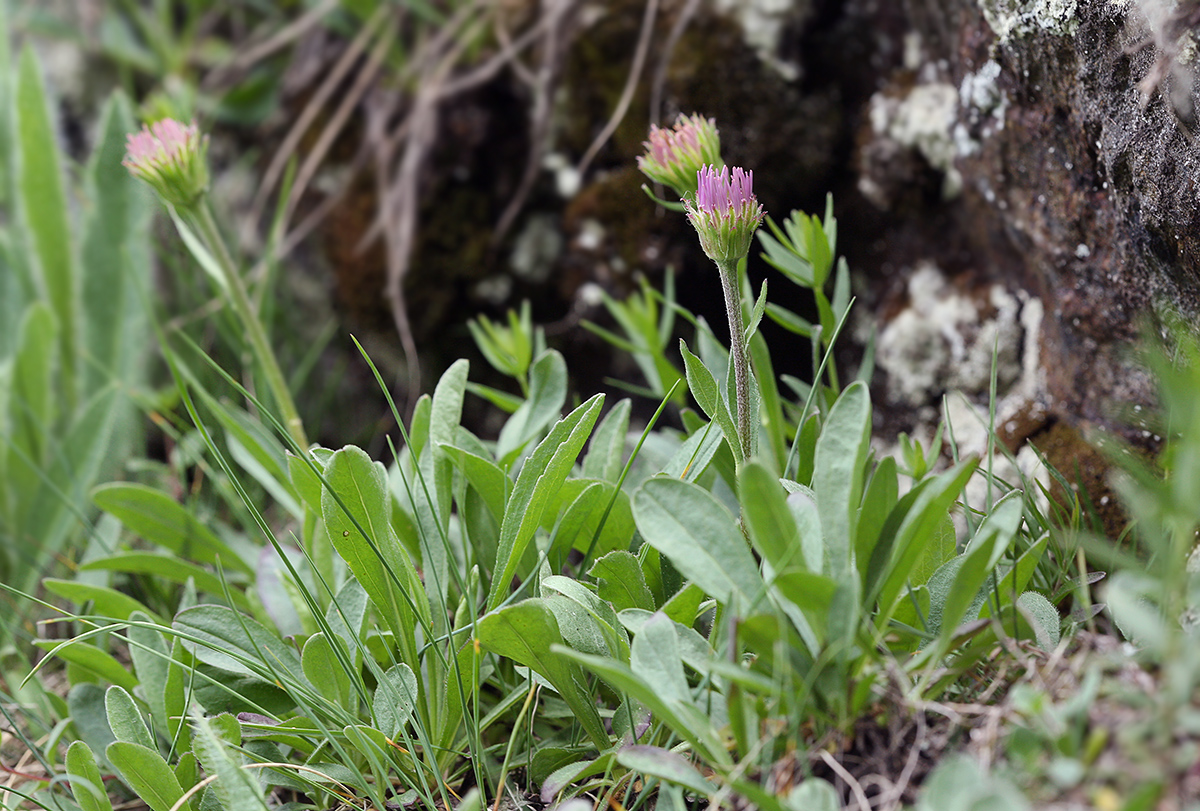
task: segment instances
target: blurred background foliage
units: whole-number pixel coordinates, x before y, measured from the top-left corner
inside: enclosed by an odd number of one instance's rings
[[[325,435],[367,442],[380,435],[379,402],[368,374],[335,337],[353,330],[409,400],[455,358],[476,353],[465,322],[478,311],[499,315],[528,298],[552,342],[580,365],[582,390],[604,388],[603,378],[624,372],[599,339],[571,328],[583,318],[604,318],[603,291],[624,298],[644,274],[657,284],[669,264],[681,275],[680,302],[711,317],[720,312],[718,298],[689,275],[709,272],[677,218],[646,217],[634,160],[649,125],[696,109],[721,121],[728,160],[757,167],[759,195],[769,209],[819,208],[840,113],[832,95],[804,90],[786,65],[760,56],[760,30],[739,24],[736,13],[691,0],[417,2],[312,0],[305,2],[97,0],[27,3],[12,1],[12,30],[42,54],[68,154],[82,162],[94,140],[98,108],[113,87],[123,89],[141,119],[196,119],[211,135],[219,215],[249,257],[287,368],[296,368],[309,423]],[[193,320],[212,303],[211,291],[175,247],[161,248],[154,295],[176,319]],[[757,25],[769,34],[801,23],[812,11],[800,3],[767,14]]]
[[[213,466],[157,351],[155,325],[169,335],[198,391],[231,391],[204,355],[226,369],[245,368],[249,349],[216,284],[120,164],[127,132],[164,116],[197,121],[210,136],[214,203],[313,437],[334,448],[353,441],[379,457],[394,415],[348,336],[354,333],[379,365],[404,414],[457,357],[475,358],[472,390],[490,395],[465,401],[464,426],[494,436],[520,385],[482,361],[468,322],[523,307],[523,323],[538,322],[538,352],[551,345],[569,360],[571,397],[635,386],[634,416],[643,421],[679,374],[663,356],[680,333],[670,302],[675,300],[723,329],[719,292],[683,218],[655,216],[633,165],[650,123],[696,110],[721,120],[727,160],[758,166],[759,195],[770,208],[821,202],[837,114],[832,96],[801,92],[787,65],[768,59],[730,9],[690,0],[490,0],[427,2],[417,0],[48,0],[0,0],[4,23],[0,44],[0,425],[6,440],[0,464],[0,581],[29,593],[55,561],[70,567],[111,554],[120,526],[98,517],[88,491],[113,478],[148,484],[179,499],[204,519],[234,526],[252,523],[225,472]],[[210,403],[244,450],[262,426],[236,424],[242,411],[215,397]],[[18,637],[56,634],[55,625],[33,627],[27,603],[7,597]],[[801,2],[766,21],[777,31],[810,15]],[[640,351],[615,353],[605,338],[623,330]],[[20,677],[26,659],[8,646],[5,672]],[[798,373],[808,362],[786,353],[778,371]],[[653,295],[666,282],[669,299],[659,316]],[[768,98],[796,112],[782,121]],[[155,590],[153,580],[135,581],[127,587]]]

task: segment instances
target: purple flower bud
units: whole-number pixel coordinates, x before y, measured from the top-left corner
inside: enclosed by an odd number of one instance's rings
[[[207,190],[209,181],[206,159],[208,136],[201,136],[195,123],[185,126],[172,119],[163,119],[127,137],[127,156],[123,163],[133,175],[149,183],[165,201],[178,208],[186,208],[194,205]]]
[[[764,213],[753,192],[753,172],[745,172],[740,168],[721,167],[719,174],[714,166],[706,166],[697,172],[697,190],[694,200],[684,200],[688,218],[697,231],[704,251],[716,263],[726,265],[734,264],[748,254],[754,233],[761,223]]]
[[[671,187],[682,199],[696,192],[696,172],[705,165],[722,166],[719,135],[713,119],[704,119],[698,114],[687,117],[680,114],[671,130],[652,125],[648,141],[644,142],[646,154],[638,158],[639,169],[651,180]]]

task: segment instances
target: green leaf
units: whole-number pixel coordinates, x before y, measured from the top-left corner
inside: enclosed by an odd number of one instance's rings
[[[104,784],[92,750],[82,740],[76,740],[68,748],[66,758],[67,772],[73,795],[82,811],[112,811],[112,806],[105,791]]]
[[[1046,652],[1052,652],[1058,645],[1061,638],[1061,619],[1057,610],[1047,598],[1036,592],[1023,592],[1016,602],[1017,608],[1027,617],[1034,632],[1038,646]]]
[[[219,577],[199,565],[164,554],[145,552],[129,552],[96,559],[80,565],[80,571],[112,571],[130,574],[150,574],[171,582],[184,584],[191,578],[197,590],[224,598],[226,593]],[[236,588],[231,588],[228,593],[235,607],[248,611],[250,605],[243,592]]]
[[[692,583],[688,583],[665,602],[661,609],[663,613],[674,621],[690,628],[695,622],[701,605],[704,599],[704,593],[699,587]]]
[[[167,494],[141,484],[115,482],[97,487],[92,492],[93,502],[101,509],[115,516],[132,532],[171,551],[182,558],[208,563],[215,563],[219,557],[222,565],[249,574],[254,573],[251,564],[239,557],[198,519]]]
[[[180,639],[176,637],[172,643],[171,658],[168,668],[162,696],[168,732],[172,740],[176,742],[177,750],[187,750],[190,746],[191,737],[190,730],[185,721],[188,714],[193,673],[191,657],[185,650]]]
[[[228,607],[212,605],[198,605],[179,612],[174,619],[173,628],[183,636],[182,643],[185,649],[203,663],[231,673],[243,675],[280,686],[285,677],[297,684],[306,684],[299,654],[277,636],[255,620],[241,615]]]
[[[496,454],[506,468],[520,450],[560,415],[567,396],[567,370],[565,361],[557,350],[549,350],[537,358],[530,370],[529,395],[501,430],[497,443]]]
[[[130,690],[137,686],[138,680],[131,674],[112,656],[87,642],[48,640],[34,640],[34,645],[48,652],[47,656],[55,656],[71,664],[91,672],[103,680]]]
[[[981,766],[969,755],[955,754],[943,759],[928,777],[920,795],[915,811],[1029,811],[1031,805],[1021,792],[1006,779],[984,772]]]
[[[478,640],[485,648],[533,670],[551,683],[574,713],[588,735],[601,752],[609,748],[609,737],[597,712],[593,696],[582,691],[583,676],[578,667],[551,650],[551,646],[564,644],[555,616],[542,599],[532,598],[485,615],[478,622]]]
[[[855,545],[855,559],[861,575],[864,577],[873,552],[888,516],[899,500],[899,487],[896,460],[889,456],[881,460],[875,469],[863,497],[861,507],[859,511]]]
[[[816,284],[812,265],[765,231],[760,230],[756,233],[766,252],[763,257],[767,262],[788,277],[793,283],[806,288],[813,288]]]
[[[543,597],[556,593],[575,604],[592,618],[603,635],[608,654],[623,661],[628,658],[629,646],[621,624],[613,605],[595,594],[578,581],[571,578],[556,575],[547,578],[541,582],[540,586]],[[573,643],[563,626],[562,613],[554,610],[565,639],[578,649],[584,650]],[[552,610],[555,604],[551,603]]]
[[[1109,580],[1105,594],[1108,611],[1117,627],[1125,637],[1145,650],[1159,652],[1164,650],[1170,638],[1171,626],[1150,596],[1161,591],[1161,581],[1155,577],[1127,570],[1118,572]]]
[[[776,470],[782,470],[786,464],[789,448],[786,432],[791,427],[784,413],[783,402],[779,392],[777,378],[767,343],[760,332],[751,338],[749,345],[749,351],[759,395],[761,399],[760,416],[764,432],[768,440],[769,456],[773,458]]]
[[[159,753],[139,744],[121,741],[108,745],[105,756],[118,772],[125,783],[154,811],[170,811],[184,793],[174,773]]]
[[[153,627],[147,627],[155,622],[150,616],[140,612],[130,614],[130,620],[140,624],[131,625],[126,632],[129,638],[129,654],[142,689],[142,694],[151,710],[151,716],[163,731],[168,728],[168,716],[164,701],[166,681],[170,663],[170,648],[162,633]]]
[[[808,338],[812,336],[813,325],[808,320],[781,306],[770,302],[766,308],[766,314],[776,323],[785,329],[802,337]]]
[[[199,763],[194,751],[189,750],[180,755],[173,769],[180,786],[188,788],[194,787],[199,780]],[[189,748],[190,746],[191,736],[187,738]]]
[[[548,531],[555,530],[553,546],[548,550],[552,567],[560,565],[571,548],[601,556],[615,550],[628,549],[635,530],[629,497],[623,490],[617,490],[614,484],[606,481],[590,481],[586,479],[572,479],[565,482],[559,493],[560,503],[570,498],[569,505],[559,520],[556,531],[553,526],[545,527],[547,520],[552,520],[559,511],[550,505],[543,513],[543,525]],[[602,528],[599,523],[603,517],[604,523]]]
[[[241,742],[240,728],[236,719],[227,713],[211,718],[196,716],[193,723],[193,746],[197,757],[207,774],[217,778],[210,786],[225,811],[266,811],[267,807],[257,777],[251,772],[242,768],[243,757],[234,747],[239,746]]]
[[[633,510],[636,523],[645,540],[669,558],[678,571],[710,595],[726,605],[735,597],[741,602],[741,610],[748,610],[763,591],[764,585],[753,557],[735,519],[724,506],[707,491],[697,485],[674,479],[656,477],[647,480],[635,493]]]
[[[697,752],[719,766],[726,767],[730,765],[729,757],[721,739],[708,720],[696,708],[664,700],[660,695],[656,685],[651,685],[634,673],[629,665],[609,657],[601,657],[582,653],[563,646],[553,649],[560,655],[580,664],[595,673],[615,689],[639,701],[678,735],[689,742]]]
[[[492,461],[459,447],[445,448],[449,456],[462,471],[470,484],[482,498],[492,516],[498,524],[502,521],[510,482],[503,470]]]
[[[646,683],[655,685],[661,698],[666,702],[688,704],[692,703],[692,697],[684,671],[674,623],[662,613],[655,613],[638,631],[631,646],[630,665],[632,672]]]
[[[920,556],[911,576],[911,585],[915,587],[927,583],[935,571],[954,556],[957,550],[956,532],[951,515],[947,512],[925,541]]]
[[[55,344],[58,334],[54,315],[45,304],[38,302],[28,307],[21,320],[17,353],[13,362],[11,383],[12,389],[9,400],[11,435],[14,446],[9,464],[14,476],[29,465],[44,463],[52,437],[57,410],[53,392],[53,375],[56,351]],[[28,480],[22,489],[31,492],[38,480],[35,473],[29,471]],[[22,485],[23,481],[12,479],[13,484]],[[22,453],[29,461],[20,458]]]
[[[310,637],[304,645],[301,657],[302,669],[309,682],[314,686],[320,695],[347,710],[356,709],[357,700],[350,674],[334,651],[333,642],[323,633],[317,633]]]
[[[496,565],[487,602],[488,610],[494,610],[507,594],[518,564],[541,521],[545,506],[552,501],[571,470],[599,414],[604,398],[602,394],[594,396],[556,424],[523,465],[507,502],[501,532]]]
[[[549,804],[568,785],[593,776],[607,773],[612,767],[614,754],[611,750],[592,760],[573,760],[580,755],[570,750],[565,750],[572,761],[554,769],[547,774],[542,782],[541,796],[544,803]],[[542,746],[534,755],[534,772],[539,771],[539,756],[553,757],[554,751],[549,747]]]
[[[767,280],[764,279],[761,288],[760,294],[755,302],[744,330],[743,338],[744,342],[748,345],[751,339],[756,333],[759,323],[761,322],[766,304],[767,288]]]
[[[855,565],[854,557],[857,526],[857,514],[861,501],[863,482],[863,470],[870,442],[871,406],[867,386],[853,382],[840,396],[828,416],[817,441],[813,485],[826,551],[827,573],[839,582],[845,580]]]
[[[774,576],[773,584],[779,596],[801,611],[801,617],[797,618],[792,611],[783,606],[791,618],[796,629],[813,653],[829,639],[831,619],[839,584],[827,576],[811,571],[795,569]]]
[[[41,287],[58,323],[63,386],[68,403],[74,402],[77,387],[74,378],[77,367],[76,330],[78,323],[78,291],[72,256],[72,242],[67,217],[68,209],[59,159],[57,135],[52,124],[40,68],[31,46],[26,43],[19,60],[15,97],[16,105],[16,133],[19,145],[18,182],[23,218],[29,229],[41,272]]]
[[[599,580],[598,596],[610,603],[618,612],[627,608],[639,608],[653,612],[655,607],[653,595],[645,581],[638,559],[628,551],[617,550],[597,559],[587,574]]]
[[[427,394],[421,394],[414,408],[408,434],[409,447],[414,458],[420,458],[429,440],[429,430],[432,406],[432,398]]]
[[[375,726],[391,740],[397,739],[400,732],[412,717],[418,698],[418,688],[415,674],[406,664],[400,663],[391,668],[383,674],[376,688],[373,699],[373,715]]]
[[[91,613],[119,620],[128,619],[132,613],[139,611],[151,617],[157,622],[161,622],[157,615],[137,600],[114,589],[73,580],[64,580],[46,577],[42,582],[46,589],[52,593],[70,600],[81,606],[91,600],[93,607]]]
[[[1023,494],[1019,491],[1013,491],[998,502],[987,516],[962,556],[963,562],[944,606],[942,631],[943,635],[954,630],[960,622],[975,618],[967,615],[967,608],[972,604],[988,577],[993,571],[1015,536],[1023,517]]]
[[[297,519],[303,518],[299,495],[292,484],[287,462],[288,456],[281,441],[259,422],[240,409],[220,407],[215,401],[206,399],[210,407],[226,430],[226,440],[231,457],[290,514]]]
[[[700,407],[709,418],[718,424],[725,436],[726,441],[739,465],[743,461],[741,444],[738,438],[734,421],[730,413],[728,405],[722,397],[715,378],[704,363],[689,351],[685,341],[680,339],[680,350],[685,362],[685,372],[689,388]]]
[[[74,411],[65,435],[56,437],[49,470],[36,474],[37,496],[26,504],[30,521],[23,530],[24,537],[40,539],[40,562],[35,563],[33,550],[22,549],[22,561],[29,564],[10,585],[27,592],[34,589],[40,572],[44,570],[50,558],[61,553],[64,545],[78,529],[79,515],[86,502],[86,490],[96,477],[101,464],[106,461],[105,453],[113,448],[108,440],[112,430],[113,404],[116,394],[115,388],[110,387],[100,392]],[[64,493],[70,501],[64,501]]]
[[[141,745],[149,749],[155,749],[156,745],[134,700],[126,690],[114,685],[108,688],[105,694],[105,705],[109,725],[117,740]]]
[[[978,465],[978,459],[967,459],[935,478],[925,480],[900,500],[889,516],[868,566],[864,592],[869,604],[877,594],[880,612],[876,621],[885,624],[890,617],[898,596],[908,581],[929,539],[936,531],[944,515],[959,495]]]
[[[615,483],[623,470],[624,452],[631,411],[631,400],[623,399],[612,408],[601,421],[591,439],[588,452],[584,459],[583,472],[584,478],[601,479]]]
[[[842,805],[840,796],[835,788],[826,780],[816,777],[810,777],[791,790],[784,800],[787,807],[796,811],[841,811]]]
[[[89,682],[80,682],[73,686],[68,693],[66,701],[75,736],[89,747],[92,753],[102,752],[116,739],[108,723],[104,691],[99,685]],[[107,762],[102,755],[97,760],[107,768]]]
[[[795,568],[807,568],[803,553],[803,543],[798,525],[787,503],[787,496],[777,477],[758,461],[750,461],[742,467],[738,479],[738,494],[742,507],[744,524],[756,551],[780,574]]]
[[[391,502],[386,483],[386,474],[382,466],[372,462],[365,452],[355,446],[347,446],[331,456],[326,469],[326,480],[330,489],[325,490],[322,497],[322,511],[329,538],[365,590],[385,621],[409,651],[405,658],[415,657],[412,640],[418,613],[428,622],[430,610],[427,597],[413,565],[390,526]]]
[[[1025,550],[1019,557],[1016,562],[1006,573],[998,585],[997,590],[1002,605],[1012,604],[1016,596],[1023,592],[1035,572],[1050,541],[1050,535],[1047,531]],[[985,604],[982,611],[982,616],[991,616],[991,604]]]
[[[788,480],[780,480],[789,493],[787,500],[788,509],[795,521],[800,534],[803,555],[807,570],[815,572],[824,571],[825,551],[819,516],[814,498],[811,490]]]
[[[115,378],[128,391],[141,383],[149,327],[138,289],[150,283],[150,195],[122,164],[128,135],[136,128],[128,97],[119,91],[111,95],[100,115],[99,139],[87,167],[86,187],[89,204],[83,222],[81,245],[82,338],[87,361],[83,368],[85,391],[95,392]],[[131,403],[122,405],[131,412],[125,419],[132,419]]]
[[[289,477],[293,488],[308,507],[316,513],[320,515],[321,507],[321,494],[323,486],[319,477],[306,460],[295,455],[289,451],[286,456]],[[323,474],[326,459],[321,455],[320,450],[332,456],[332,452],[324,449],[315,449],[310,455],[318,470]]]
[[[595,616],[579,603],[551,589],[542,589],[541,599],[554,615],[564,643],[576,650],[597,655],[620,656],[619,650],[615,650],[610,637]]]
[[[702,423],[700,427],[685,440],[661,471],[664,475],[692,482],[696,482],[705,471],[721,449],[724,438],[724,432],[714,422]]]
[[[446,448],[454,443],[461,420],[465,389],[469,367],[468,361],[461,359],[451,365],[439,380],[432,399],[430,419],[430,451],[432,459],[422,455],[420,462],[426,486],[433,488],[436,506],[436,517],[438,527],[428,527],[421,535],[421,548],[427,585],[435,597],[433,608],[439,615],[444,612],[449,580],[447,550],[444,541],[448,528],[452,499],[453,463]],[[425,492],[417,482],[417,503],[426,509]],[[418,510],[418,518],[422,517],[424,510]]]
[[[520,397],[489,386],[472,382],[467,383],[466,390],[484,399],[505,413],[512,414],[516,412],[525,401]]]
[[[617,759],[620,764],[631,770],[681,786],[699,795],[709,797],[716,793],[716,787],[703,777],[695,766],[679,754],[658,747],[642,745],[631,745],[618,750]]]
[[[460,422],[469,367],[469,361],[460,358],[449,367],[439,380],[432,399],[430,419],[430,441],[434,447],[443,444],[452,445],[455,439],[455,434]]]

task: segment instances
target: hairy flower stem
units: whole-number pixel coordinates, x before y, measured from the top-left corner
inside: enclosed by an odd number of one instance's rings
[[[751,397],[750,370],[745,337],[745,332],[737,274],[737,263],[717,262],[724,298],[730,333],[730,348],[735,378],[736,410],[736,423],[742,459],[747,461],[753,456],[754,418]]]
[[[299,414],[287,384],[257,313],[249,298],[245,285],[218,229],[207,199],[202,199],[188,210],[180,212],[193,227],[217,262],[225,278],[230,300],[237,315],[241,321],[253,353],[264,374],[269,388],[289,433],[301,450],[308,449],[308,443]]]

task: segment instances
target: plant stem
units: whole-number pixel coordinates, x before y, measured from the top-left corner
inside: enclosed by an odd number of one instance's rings
[[[208,201],[204,198],[188,215],[198,234],[218,263],[226,280],[230,300],[244,328],[252,350],[262,370],[288,432],[302,451],[309,447],[302,422],[287,384],[257,313],[251,302],[239,272],[223,240],[211,211]]]
[[[743,457],[747,462],[753,454],[754,421],[752,411],[749,365],[736,263],[727,264],[719,262],[717,264],[721,281],[730,333],[730,348],[735,378],[736,406],[736,424]]]

